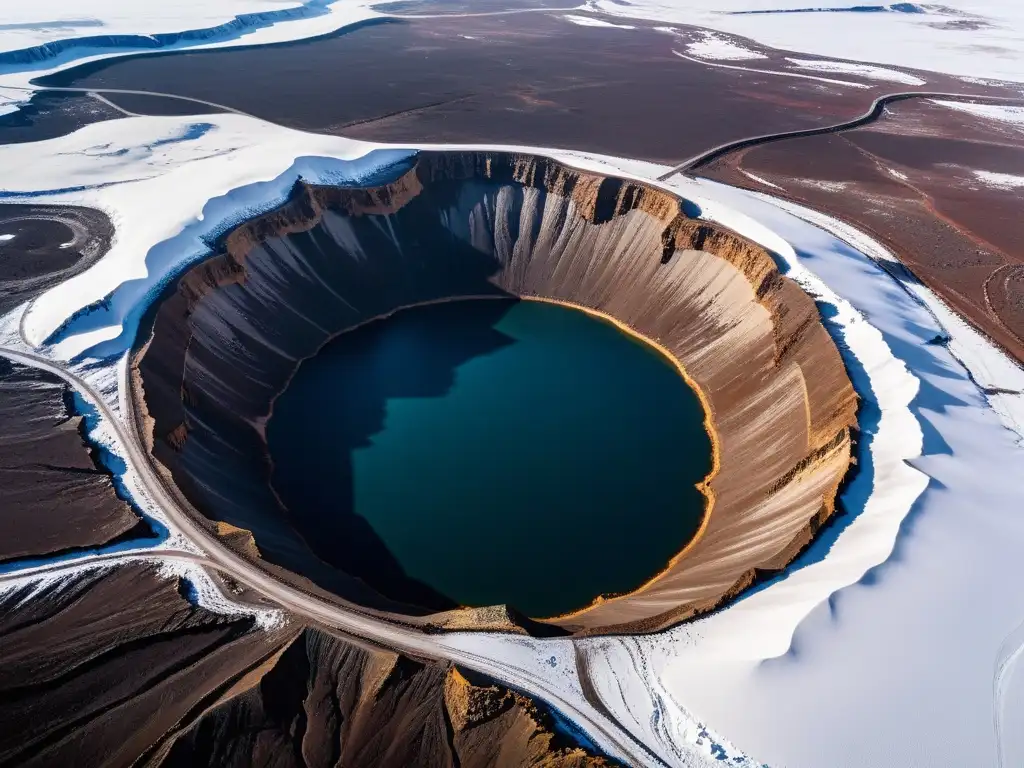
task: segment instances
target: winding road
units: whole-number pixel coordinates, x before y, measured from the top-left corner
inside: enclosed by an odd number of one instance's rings
[[[864,126],[880,118],[889,104],[912,99],[936,99],[972,103],[995,104],[1024,104],[1024,98],[1005,97],[930,91],[902,91],[882,95],[875,99],[863,114],[837,123],[824,126],[757,135],[723,143],[680,162],[658,177],[658,181],[664,181],[677,174],[690,173],[736,150],[787,139],[837,133]],[[170,93],[123,89],[60,87],[24,87],[4,86],[8,88],[30,92],[51,91],[82,94],[96,98],[129,116],[145,116],[134,114],[105,98],[102,94],[148,96],[185,101],[265,122],[271,122],[254,115],[220,103]],[[501,12],[471,15],[505,15]]]
[[[1024,98],[990,96],[924,91],[905,91],[882,95],[876,98],[867,111],[856,117],[832,125],[758,135],[724,143],[700,153],[680,163],[658,177],[658,181],[664,181],[674,175],[681,173],[690,173],[733,151],[758,145],[792,138],[831,134],[860,127],[870,123],[882,116],[886,107],[890,104],[911,99],[924,98],[973,103],[998,104],[1024,103]]]

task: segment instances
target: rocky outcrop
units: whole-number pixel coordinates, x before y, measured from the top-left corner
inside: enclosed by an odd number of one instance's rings
[[[0,634],[3,638],[4,664],[0,670],[0,764],[22,767],[67,765],[228,767],[257,765],[367,768],[448,767],[479,768],[595,768],[616,765],[557,731],[555,715],[539,703],[486,679],[472,679],[443,661],[418,660],[375,648],[361,646],[291,617],[286,625],[269,631],[256,630],[248,617],[216,615],[189,603],[176,580],[159,577],[152,566],[135,564],[109,571],[72,575],[60,585],[29,596],[29,590],[0,597]]]
[[[209,703],[187,726],[173,730],[153,751],[146,766],[241,766],[273,764],[304,766],[417,766],[499,768],[595,768],[617,765],[557,734],[553,715],[530,699],[483,678],[471,683],[461,671],[442,662],[421,662],[389,652],[356,646],[317,629],[304,629]]]
[[[251,531],[263,563],[286,569],[345,600],[432,626],[460,625],[449,618],[433,623],[430,614],[457,607],[407,576],[357,514],[341,514],[333,521],[307,520],[301,505],[286,509],[273,492],[263,432],[274,403],[300,363],[339,333],[408,305],[457,297],[497,296],[552,299],[599,312],[637,331],[674,359],[703,399],[715,448],[714,469],[704,485],[709,504],[701,532],[655,579],[628,595],[605,597],[578,612],[548,621],[572,632],[657,629],[714,607],[752,582],[759,572],[783,567],[834,512],[836,490],[850,463],[856,399],[837,349],[822,325],[812,299],[779,273],[770,253],[720,226],[689,217],[677,197],[645,184],[581,172],[544,158],[517,154],[424,152],[402,177],[372,190],[297,186],[289,203],[230,232],[214,256],[185,273],[154,308],[133,360],[134,397],[140,426],[153,455],[191,504],[208,519]],[[366,439],[382,427],[383,401],[361,411]],[[338,497],[351,493],[351,478],[338,477]]]

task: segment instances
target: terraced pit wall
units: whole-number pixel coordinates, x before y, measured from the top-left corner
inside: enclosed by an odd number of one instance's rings
[[[305,510],[286,510],[271,489],[265,430],[274,402],[300,364],[336,335],[401,307],[460,297],[532,297],[560,301],[612,317],[663,348],[682,368],[704,402],[715,448],[714,469],[705,486],[709,504],[702,531],[656,578],[631,594],[605,597],[575,614],[547,619],[547,623],[574,633],[655,630],[711,609],[752,583],[758,573],[783,568],[834,512],[837,489],[849,466],[857,397],[812,299],[779,272],[769,252],[721,226],[690,217],[681,199],[649,185],[578,171],[541,156],[485,152],[422,152],[398,179],[370,190],[298,185],[289,203],[232,231],[216,254],[183,275],[153,309],[133,358],[134,395],[141,429],[156,462],[187,498],[236,548],[282,576],[416,625],[502,627],[511,611],[462,611],[426,586],[398,574],[384,585],[374,580],[391,556],[357,514],[317,523],[319,536],[302,537]],[[567,557],[586,557],[567,542]]]

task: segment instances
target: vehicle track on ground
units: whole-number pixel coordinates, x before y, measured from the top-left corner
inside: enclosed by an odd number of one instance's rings
[[[237,109],[210,101],[170,93],[128,89],[63,87],[49,86],[2,86],[6,89],[22,91],[30,93],[40,93],[48,91],[81,94],[101,99],[115,109],[130,117],[144,117],[148,116],[134,113],[100,96],[103,94],[148,96],[185,101],[254,119],[264,122],[271,122],[264,119]]]
[[[924,91],[906,91],[887,94],[877,97],[866,112],[856,117],[830,125],[758,135],[735,140],[718,145],[680,162],[658,177],[657,181],[664,181],[675,175],[690,173],[736,150],[789,139],[837,133],[867,125],[881,117],[889,104],[917,98],[998,104],[1024,104],[1024,97],[1007,97]],[[13,89],[31,92],[51,91],[81,94],[100,98],[102,94],[152,96],[190,102],[246,117],[274,125],[280,125],[270,120],[219,103],[171,93],[124,89],[60,87],[25,87],[5,86]],[[363,120],[342,127],[373,122],[393,115]],[[118,105],[111,105],[123,112],[134,115]],[[475,15],[503,15],[499,13]],[[415,111],[425,107],[418,107],[408,111]]]
[[[1024,97],[1004,97],[924,91],[905,91],[882,95],[876,98],[867,111],[856,117],[831,125],[764,134],[726,142],[685,160],[657,178],[664,181],[677,174],[690,173],[736,150],[793,138],[832,134],[860,127],[872,123],[884,114],[885,109],[889,104],[912,99],[939,99],[962,102],[976,102],[998,104],[1024,104]]]

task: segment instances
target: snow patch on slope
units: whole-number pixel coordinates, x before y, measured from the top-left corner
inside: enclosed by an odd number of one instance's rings
[[[786,58],[787,61],[801,68],[825,72],[840,73],[850,75],[859,75],[869,79],[900,83],[917,86],[925,85],[926,81],[910,74],[891,69],[848,62]]]
[[[66,0],[35,0],[7,4],[0,27],[0,51],[21,51],[58,40],[70,40],[99,35],[119,36],[179,33],[185,30],[205,30],[233,22],[243,15],[295,14],[308,6],[325,4],[290,0],[177,0],[172,4],[163,4],[157,9],[153,5],[132,0],[91,0],[86,7]]]
[[[973,170],[972,173],[986,185],[995,188],[1005,190],[1011,190],[1024,187],[1024,177],[1015,175],[981,170]]]
[[[179,578],[187,584],[187,596],[192,603],[213,613],[230,616],[252,616],[260,629],[268,630],[282,627],[288,622],[283,610],[259,608],[252,606],[242,606],[228,599],[223,593],[210,574],[198,563],[179,560],[166,560],[161,563],[158,574],[162,578]]]
[[[673,49],[674,55],[683,59],[703,64],[710,67],[748,72],[758,75],[776,76],[809,80],[855,88],[864,89],[870,87],[861,83],[798,73],[767,69],[754,68],[716,62],[705,59],[698,59]]]
[[[754,181],[768,187],[781,190],[781,187],[761,177],[751,173],[743,169],[742,173],[749,178]]]
[[[279,24],[329,16],[334,0],[180,0],[155,12],[152,6],[132,0],[92,0],[88,17],[83,18],[78,8],[64,0],[38,0],[30,3],[16,3],[5,9],[3,21],[0,25],[0,66],[13,67],[35,64],[44,60],[65,57],[71,52],[107,49],[111,51],[169,49],[230,41]]]
[[[1024,107],[980,104],[974,103],[933,100],[932,103],[983,118],[1022,127],[1024,130]]]
[[[966,77],[1024,82],[1024,5],[1017,0],[952,0],[919,4],[915,13],[883,12],[852,12],[853,8],[873,5],[891,7],[891,3],[872,4],[848,0],[631,0],[627,5],[614,0],[595,0],[594,5],[604,13],[620,17],[697,26],[745,37],[777,49],[862,62],[947,73]],[[842,14],[827,11],[847,8]],[[781,12],[806,9],[804,13]]]
[[[630,30],[635,28],[634,26],[617,24],[590,17],[571,14],[566,14],[561,17],[574,24],[582,26],[606,28],[613,28]]]
[[[726,61],[764,59],[767,57],[740,44],[736,41],[714,33],[715,32],[704,31],[701,40],[687,45],[687,50],[691,55],[701,58]]]

